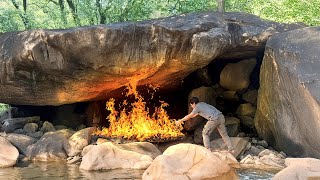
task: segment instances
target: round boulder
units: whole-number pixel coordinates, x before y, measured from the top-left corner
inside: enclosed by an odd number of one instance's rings
[[[169,147],[162,155],[161,155],[156,158],[144,173],[142,177],[143,180],[160,179],[213,179],[217,178],[222,179],[237,179],[237,176],[234,170],[229,166],[227,162],[222,161],[222,160],[207,149],[201,146],[192,144],[183,143]]]
[[[106,142],[99,145],[91,146],[89,151],[85,155],[82,159],[81,166],[80,164],[80,169],[87,170],[115,169],[120,169],[118,168],[127,169],[145,169],[151,164],[153,160],[153,155],[149,152],[145,150],[157,148],[146,147],[141,144],[140,148],[134,145],[129,145],[134,143],[129,143],[125,145],[117,145],[110,142]],[[143,143],[146,144],[153,145],[150,143]]]
[[[3,137],[0,136],[0,167],[10,167],[16,164],[17,160],[19,156],[19,152],[8,140]]]
[[[256,59],[249,59],[247,60],[243,60],[237,63],[230,63],[225,66],[220,75],[220,85],[224,88],[228,90],[238,91],[242,90],[247,89],[250,83],[249,77],[254,68],[256,64]]]

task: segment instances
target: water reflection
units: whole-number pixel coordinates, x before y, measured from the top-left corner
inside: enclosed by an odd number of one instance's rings
[[[32,163],[28,162],[19,162],[15,167],[7,168],[0,168],[0,179],[12,180],[23,179],[30,179],[34,180],[45,179],[51,180],[72,179],[97,179],[101,180],[120,179],[141,179],[144,170],[117,169],[115,170],[89,171],[79,170],[79,165],[73,164],[68,164],[64,162],[36,162]],[[244,180],[259,179],[271,179],[276,172],[269,172],[258,170],[247,169],[243,169],[237,171],[239,175],[240,179]]]
[[[87,171],[79,170],[79,165],[73,164],[67,164],[64,162],[37,162],[33,163],[18,163],[15,167],[9,168],[0,168],[0,179],[16,180],[17,179],[31,179],[35,180],[42,179],[56,180],[67,179],[100,179],[104,180],[117,179],[141,179],[144,170],[136,170],[118,169],[114,170],[94,171]]]

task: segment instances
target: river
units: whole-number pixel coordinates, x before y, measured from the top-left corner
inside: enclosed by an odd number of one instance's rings
[[[0,179],[11,180],[18,180],[22,179],[31,180],[38,180],[43,179],[50,180],[73,179],[97,179],[101,180],[122,179],[141,179],[144,170],[140,170],[120,169],[114,170],[92,171],[85,171],[79,169],[79,165],[75,164],[67,164],[64,162],[36,162],[32,163],[28,162],[19,162],[15,167],[5,168],[0,168]],[[249,169],[241,169],[237,171],[241,180],[248,180],[252,179],[256,180],[261,179],[270,179],[274,176],[275,172]]]

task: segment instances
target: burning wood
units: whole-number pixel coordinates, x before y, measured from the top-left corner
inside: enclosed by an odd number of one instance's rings
[[[168,106],[168,104],[160,100],[160,107],[155,107],[155,111],[151,116],[143,97],[139,94],[136,88],[136,81],[130,83],[127,87],[128,93],[127,91],[126,97],[133,95],[135,100],[134,102],[130,104],[125,100],[122,104],[131,106],[127,109],[131,109],[128,113],[126,108],[124,107],[118,112],[115,107],[115,99],[111,98],[106,104],[106,108],[110,111],[110,115],[106,118],[109,120],[110,124],[109,128],[104,128],[95,132],[95,135],[102,136],[108,138],[117,139],[122,139],[136,141],[163,142],[172,140],[183,137],[185,135],[181,131],[183,126],[176,126],[173,119],[170,119],[167,112],[164,108]],[[157,88],[155,86],[154,90],[155,92]]]

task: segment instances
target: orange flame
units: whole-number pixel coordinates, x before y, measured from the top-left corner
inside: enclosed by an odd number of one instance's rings
[[[111,98],[106,104],[106,109],[110,110],[110,115],[108,117],[110,124],[109,128],[104,128],[100,131],[95,132],[96,135],[101,135],[106,137],[115,138],[121,138],[130,140],[147,141],[157,141],[175,139],[185,135],[181,132],[183,126],[175,126],[174,120],[170,119],[165,109],[163,109],[169,105],[163,101],[158,101],[162,104],[160,106],[155,108],[155,111],[151,117],[143,97],[139,94],[136,88],[137,86],[137,81],[132,81],[127,87],[128,92],[127,92],[126,96],[134,95],[135,102],[131,103],[131,111],[127,112],[125,107],[119,112],[115,108],[115,99]],[[128,105],[128,103],[125,99],[121,105]],[[155,92],[158,87],[150,86]],[[152,92],[152,99],[154,94]],[[151,92],[148,90],[149,94]]]

